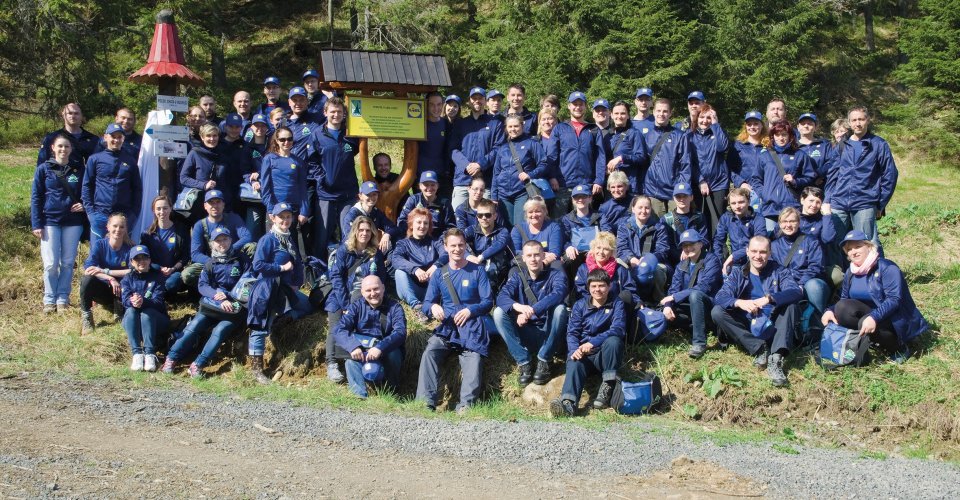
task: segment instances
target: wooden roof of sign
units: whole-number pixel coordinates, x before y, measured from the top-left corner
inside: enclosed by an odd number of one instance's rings
[[[417,54],[341,49],[325,49],[321,51],[319,72],[321,76],[322,86],[337,90],[355,90],[406,92],[425,92],[434,91],[441,87],[450,87],[452,84],[445,57],[431,54]]]

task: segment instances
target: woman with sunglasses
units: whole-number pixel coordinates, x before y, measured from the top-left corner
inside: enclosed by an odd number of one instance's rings
[[[297,157],[291,154],[293,147],[293,133],[288,127],[280,126],[272,135],[267,155],[263,159],[260,172],[261,190],[261,197],[268,213],[272,213],[275,205],[281,203],[286,203],[291,206],[294,216],[294,229],[299,225],[304,224],[309,216],[309,206],[306,189],[307,181],[307,168]]]

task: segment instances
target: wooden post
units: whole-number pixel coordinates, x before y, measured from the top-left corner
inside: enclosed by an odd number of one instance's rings
[[[174,192],[176,169],[176,160],[161,156],[159,159],[159,167],[158,171],[160,192],[165,190],[168,197],[175,199],[178,193]],[[160,77],[158,83],[158,93],[161,95],[176,96],[178,87],[176,78],[170,77]]]

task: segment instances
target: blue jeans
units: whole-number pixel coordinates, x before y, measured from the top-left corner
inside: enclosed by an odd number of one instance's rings
[[[409,274],[404,271],[396,270],[394,275],[397,292],[401,299],[411,307],[416,308],[420,306],[426,293],[426,285],[419,282],[416,277]]]
[[[241,206],[245,206],[245,225],[250,232],[253,241],[258,241],[265,233],[266,210],[265,206],[245,203]]]
[[[216,319],[199,312],[184,330],[182,335],[176,342],[170,350],[168,357],[176,361],[181,361],[191,351],[203,334],[212,328],[212,331],[201,352],[194,362],[199,367],[205,367],[227,337],[237,329],[237,323]]]
[[[122,318],[122,325],[125,331],[133,354],[155,354],[156,350],[155,346],[159,334],[167,330],[170,321],[167,315],[153,309],[139,309],[128,306]]]
[[[600,372],[603,382],[615,381],[617,377],[617,371],[622,362],[624,351],[623,339],[616,336],[610,336],[599,346],[595,346],[591,354],[578,360],[566,359],[566,375],[562,391],[561,398],[573,401],[575,406],[579,401],[585,382],[589,372]]]
[[[393,391],[398,387],[404,354],[403,350],[398,348],[390,351],[382,353],[378,361],[383,365],[385,372],[385,387]],[[363,363],[356,361],[351,358],[345,361],[345,368],[348,386],[353,393],[363,398],[368,397],[366,382],[362,374],[362,367]]]
[[[501,197],[499,201],[503,204],[506,213],[510,221],[511,226],[515,226],[520,221],[525,221],[525,213],[523,209],[523,206],[528,199],[528,194],[524,191],[517,195],[512,197]]]
[[[106,228],[109,218],[109,214],[89,213],[88,215],[88,219],[90,223],[90,228],[89,245],[92,249],[98,240],[106,236]],[[131,227],[131,221],[128,221],[128,227]]]
[[[281,317],[287,314],[294,320],[300,319],[310,313],[312,309],[308,297],[298,290],[292,296],[289,305],[289,309],[280,313],[277,317]],[[270,332],[266,330],[251,330],[249,339],[248,354],[252,356],[262,356],[265,351],[265,347],[266,339]],[[271,313],[271,319],[268,320],[271,327],[274,321]]]
[[[40,251],[43,264],[44,293],[43,298],[43,304],[69,304],[69,297],[71,290],[75,263],[78,251],[79,240],[83,231],[83,226],[44,226],[40,246]]]
[[[692,345],[706,346],[707,340],[707,333],[708,327],[712,326],[712,320],[710,314],[713,307],[713,303],[711,297],[698,290],[693,290],[689,296],[687,302],[674,305],[673,309],[677,317],[676,322],[680,325],[684,326],[689,325],[692,331]]]
[[[816,317],[820,317],[826,309],[827,302],[830,296],[831,289],[826,282],[818,278],[812,278],[803,285],[808,302],[813,306],[816,311]]]
[[[181,290],[184,286],[182,278],[182,271],[175,271],[168,276],[165,281],[165,288],[167,296],[168,297],[176,293]]]
[[[880,246],[876,222],[877,209],[873,208],[868,208],[855,211],[834,211],[841,224],[836,227],[837,235],[838,240],[842,240],[846,233],[852,230],[860,230],[876,245],[879,252]]]
[[[529,324],[519,327],[514,316],[497,306],[493,312],[493,321],[496,327],[494,331],[502,337],[511,355],[519,365],[526,365],[531,361],[529,352],[537,350],[537,359],[545,362],[550,361],[560,337],[566,333],[568,314],[564,305],[560,304],[550,311],[545,325],[547,332],[542,328]]]

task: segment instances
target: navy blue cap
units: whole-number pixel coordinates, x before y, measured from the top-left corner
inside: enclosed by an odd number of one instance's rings
[[[812,113],[804,113],[799,116],[798,121],[798,122],[803,120],[805,119],[809,119],[815,122],[816,123],[818,123],[818,119],[816,115]]]
[[[610,109],[610,106],[609,101],[603,98],[599,98],[594,101],[592,105],[592,109],[595,109],[599,107],[603,107],[609,109]]]
[[[372,193],[379,193],[379,189],[377,183],[373,181],[366,181],[361,184],[360,189],[360,193],[365,194],[363,195],[368,195]]]
[[[652,98],[653,96],[653,91],[651,88],[643,87],[642,88],[638,88],[635,95],[635,98],[638,98],[642,96],[647,96]]]
[[[291,204],[287,203],[278,203],[274,205],[270,215],[276,216],[280,215],[283,211],[288,211],[292,212],[293,208]]]
[[[288,93],[288,97],[292,99],[294,96],[298,95],[302,96],[307,97],[307,92],[303,87],[299,86],[295,86],[290,89]]]
[[[775,329],[775,325],[766,314],[761,313],[755,317],[751,318],[750,325],[750,330],[753,337],[766,339],[772,336]]]
[[[571,192],[571,197],[582,196],[592,196],[592,191],[590,186],[585,184],[581,184],[574,187],[574,188]]]
[[[653,253],[649,253],[642,256],[639,264],[636,269],[636,279],[639,284],[645,284],[652,283],[654,279],[656,270],[659,263],[657,256]]]
[[[419,178],[419,183],[423,183],[430,182],[438,183],[438,178],[436,172],[427,170],[422,173]]]
[[[684,194],[689,196],[693,195],[691,184],[682,182],[675,185],[673,191],[673,196],[680,194]]]
[[[264,80],[263,85],[266,86],[271,84],[280,86],[280,80],[278,77],[274,76],[269,76]]]
[[[702,91],[697,90],[692,92],[688,94],[687,101],[692,100],[694,99],[702,101],[706,101],[706,97]]]
[[[122,133],[124,132],[122,127],[118,124],[114,123],[111,123],[107,125],[105,132],[106,135],[110,135],[118,132]]]
[[[869,237],[867,237],[865,233],[859,230],[852,230],[846,234],[841,243],[841,246],[848,242],[865,241],[871,241]]]
[[[209,241],[215,241],[219,236],[226,235],[232,239],[233,237],[232,233],[227,228],[222,226],[219,226],[213,230],[210,234]]]
[[[462,104],[462,100],[458,95],[452,94],[447,96],[446,97],[444,101],[445,102],[455,101],[457,104]]]
[[[679,242],[679,244],[694,243],[703,241],[703,238],[697,229],[686,229],[681,235]]]
[[[376,384],[382,381],[385,377],[385,370],[382,364],[377,361],[366,361],[362,366],[362,375],[365,381]]]
[[[579,91],[575,91],[568,95],[568,102],[571,103],[575,102],[577,100],[582,100],[585,102],[587,101],[586,96],[583,92]]]
[[[269,122],[267,116],[261,113],[257,114],[252,117],[251,124],[254,124],[259,123],[269,125]]]
[[[640,326],[644,334],[644,339],[649,340],[655,339],[660,336],[666,331],[668,323],[663,312],[650,308],[643,308],[642,313],[643,321]]]
[[[143,245],[137,245],[132,247],[129,253],[129,260],[132,261],[137,257],[143,255],[150,257],[149,251],[147,247]]]
[[[484,88],[480,87],[475,87],[471,88],[468,95],[471,97],[477,94],[484,96],[482,97],[486,97],[486,91]]]
[[[218,199],[223,200],[224,198],[222,190],[213,189],[206,192],[204,198],[204,202],[208,202],[214,199]]]
[[[754,119],[760,121],[764,120],[763,119],[763,114],[757,110],[753,110],[748,112],[744,115],[744,120],[745,122],[749,120]]]
[[[243,127],[243,118],[239,114],[235,113],[230,113],[225,117],[224,122],[224,126],[236,126]]]
[[[306,80],[307,78],[312,77],[319,79],[319,72],[313,69],[309,70],[305,71],[302,76],[302,80]]]
[[[492,99],[496,97],[504,97],[504,96],[500,91],[496,89],[491,89],[493,90],[488,91],[486,95],[487,99]]]

